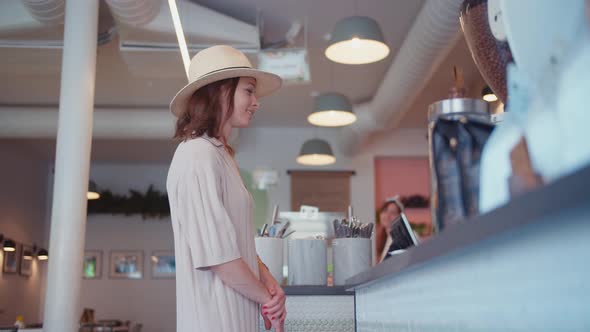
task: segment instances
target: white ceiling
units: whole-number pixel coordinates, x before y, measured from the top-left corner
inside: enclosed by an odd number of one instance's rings
[[[251,24],[256,24],[256,9],[260,8],[264,23],[263,37],[265,41],[274,41],[282,38],[292,22],[308,20],[308,48],[312,82],[306,85],[286,86],[278,93],[262,100],[262,108],[253,123],[253,127],[298,127],[307,126],[306,118],[313,105],[312,92],[335,91],[346,94],[355,104],[371,99],[421,8],[424,0],[235,0],[191,0],[194,2]],[[179,52],[165,52],[160,55],[158,64],[154,66],[152,61],[146,61],[143,74],[139,75],[129,69],[118,48],[118,38],[98,48],[95,103],[98,107],[127,107],[139,110],[147,108],[166,108],[171,98],[186,82]],[[48,49],[18,49],[0,48],[0,92],[0,105],[16,105],[57,106],[59,98],[61,51]],[[330,63],[322,53],[327,45],[325,37],[339,19],[355,14],[370,16],[378,21],[392,53],[384,60],[373,64],[353,66]],[[470,95],[476,96],[483,83],[462,37],[441,65],[401,122],[401,128],[425,128],[427,105],[435,101],[445,98],[452,83],[452,66],[457,65],[463,68]],[[106,4],[101,0],[101,26],[108,26],[112,21]],[[183,22],[191,17],[182,17]]]

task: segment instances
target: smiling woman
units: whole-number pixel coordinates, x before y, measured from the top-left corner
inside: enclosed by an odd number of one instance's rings
[[[248,60],[242,53],[228,46],[214,46],[199,53],[191,60],[189,83],[171,101],[171,111],[178,117],[175,138],[182,141],[175,152],[168,174],[167,186],[175,244],[176,276],[177,298],[177,331],[235,331],[258,332],[258,315],[262,304],[265,325],[274,327],[275,331],[282,332],[286,315],[284,291],[255,253],[253,211],[254,203],[242,180],[233,151],[227,142],[233,128],[247,128],[259,106],[258,98],[275,91],[281,84],[281,79],[275,75],[253,69]]]
[[[207,134],[208,136],[220,139],[230,151],[226,138],[230,137],[232,128],[243,128],[248,126],[254,114],[259,107],[258,99],[278,89],[281,85],[281,79],[277,75],[253,69],[247,57],[242,53],[229,46],[214,46],[198,53],[193,59],[191,63],[189,84],[179,91],[170,104],[171,111],[178,119],[174,138],[184,141]]]

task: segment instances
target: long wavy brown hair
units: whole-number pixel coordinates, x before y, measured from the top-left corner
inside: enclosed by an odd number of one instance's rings
[[[233,113],[234,109],[234,97],[239,80],[239,77],[221,80],[211,83],[198,89],[191,97],[185,109],[177,120],[175,133],[173,138],[179,140],[184,141],[205,135],[216,138],[224,143],[226,149],[233,155],[234,151],[228,144],[225,137],[221,136],[221,130],[223,126],[229,119]],[[227,112],[223,114],[223,105],[227,105]]]

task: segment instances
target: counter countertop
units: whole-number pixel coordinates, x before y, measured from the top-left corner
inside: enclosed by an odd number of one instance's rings
[[[450,228],[416,247],[409,249],[405,252],[397,255],[374,267],[347,280],[348,289],[352,290],[365,287],[379,280],[425,263],[472,244],[486,240],[505,232],[540,221],[546,216],[561,210],[586,205],[590,196],[590,165],[536,190],[513,199],[507,204],[487,213]]]
[[[354,292],[347,290],[348,286],[284,286],[282,287],[285,292],[287,296],[313,296],[342,295],[354,295]]]

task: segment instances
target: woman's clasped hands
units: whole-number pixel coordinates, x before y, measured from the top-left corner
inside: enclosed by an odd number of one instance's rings
[[[285,293],[275,280],[271,278],[271,279],[266,286],[271,296],[271,300],[262,306],[261,312],[264,322],[266,331],[273,327],[276,332],[283,332],[287,312],[285,307],[286,299]]]

